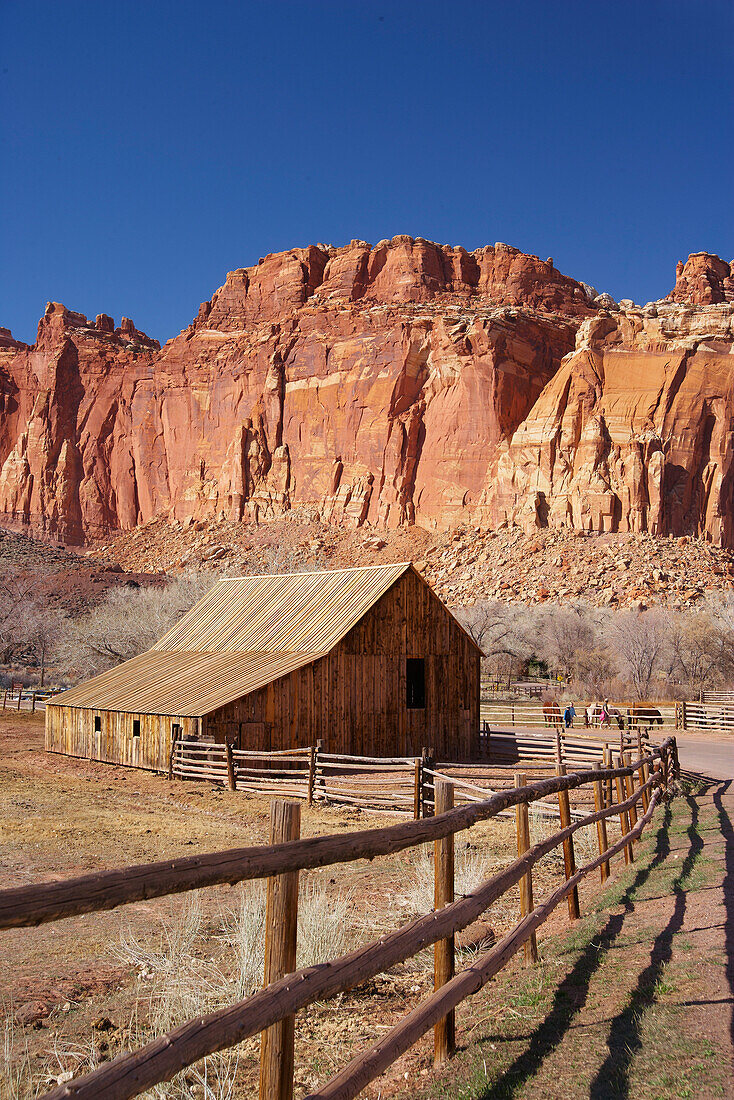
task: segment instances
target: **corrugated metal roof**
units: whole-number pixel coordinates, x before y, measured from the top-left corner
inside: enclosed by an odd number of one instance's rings
[[[172,650],[160,651],[151,650],[109,670],[53,698],[52,704],[99,710],[112,710],[136,713],[200,717],[265,685],[315,660],[323,654],[306,652],[269,654],[262,653],[200,652]]]
[[[103,710],[199,717],[327,654],[410,566],[410,562],[390,565],[296,574],[259,576],[220,580],[151,650],[55,697],[52,704]]]
[[[270,575],[221,580],[154,646],[154,650],[258,652],[330,651],[410,566],[410,562],[361,568],[282,575]]]

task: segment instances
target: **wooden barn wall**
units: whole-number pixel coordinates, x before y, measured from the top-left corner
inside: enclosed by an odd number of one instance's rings
[[[186,717],[152,715],[48,705],[46,711],[45,744],[46,750],[94,760],[154,770],[167,770],[171,744],[171,732],[173,723],[181,725],[183,737],[197,736],[199,720]],[[133,737],[133,723],[136,719],[140,721],[140,735]],[[94,720],[97,715],[101,720],[101,732],[94,731]]]
[[[426,584],[409,571],[389,590],[329,655],[209,715],[204,721],[203,736],[218,740],[233,739],[244,748],[275,749],[310,745],[320,738],[326,751],[382,756],[419,754],[423,746],[433,746],[440,759],[467,759],[477,753],[479,724],[479,653]],[[424,710],[406,709],[406,658],[421,657],[426,660],[426,705]]]

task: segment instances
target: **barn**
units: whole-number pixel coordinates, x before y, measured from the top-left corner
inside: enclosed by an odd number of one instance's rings
[[[324,751],[368,756],[415,755],[428,744],[443,758],[466,759],[478,752],[481,651],[410,562],[361,568],[220,580],[151,650],[57,696],[46,710],[46,750],[75,756],[156,770],[166,769],[173,739],[180,737],[231,743],[234,747],[270,750],[311,746],[321,739]]]

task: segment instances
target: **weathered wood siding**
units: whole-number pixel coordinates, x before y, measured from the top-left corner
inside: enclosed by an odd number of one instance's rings
[[[412,570],[397,581],[330,654],[205,717],[202,736],[218,740],[233,739],[243,748],[273,749],[309,746],[321,738],[326,751],[382,756],[419,754],[423,746],[433,746],[438,756],[454,760],[470,758],[478,752],[479,714],[479,652],[427,585]],[[406,707],[406,658],[426,659],[426,708],[412,711]]]
[[[178,723],[184,737],[196,737],[201,720],[184,717],[140,714],[59,706],[49,704],[46,709],[45,742],[46,750],[94,760],[155,770],[168,769],[172,726]],[[133,720],[140,720],[140,735],[133,736]],[[95,733],[94,718],[100,717],[101,730]]]

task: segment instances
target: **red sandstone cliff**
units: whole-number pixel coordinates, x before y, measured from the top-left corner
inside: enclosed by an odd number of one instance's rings
[[[49,305],[32,348],[0,329],[0,520],[75,543],[158,516],[266,519],[297,505],[336,523],[446,527],[472,514],[490,524],[507,518],[521,522],[702,532],[730,539],[727,418],[730,414],[731,272],[717,257],[690,257],[670,298],[695,305],[659,304],[656,311],[603,310],[612,300],[564,276],[548,262],[499,244],[472,252],[399,236],[372,247],[358,240],[341,249],[319,246],[268,256],[255,267],[232,272],[188,329],[161,349],[125,319],[118,330],[104,314],[92,323],[58,305]]]
[[[484,522],[496,524],[506,519],[525,528],[569,526],[590,531],[648,531],[657,535],[690,533],[734,546],[734,517],[732,429],[734,422],[734,309],[728,303],[694,311],[664,302],[600,315],[580,325],[575,352],[567,356],[521,426],[498,447],[490,467],[479,513]]]

